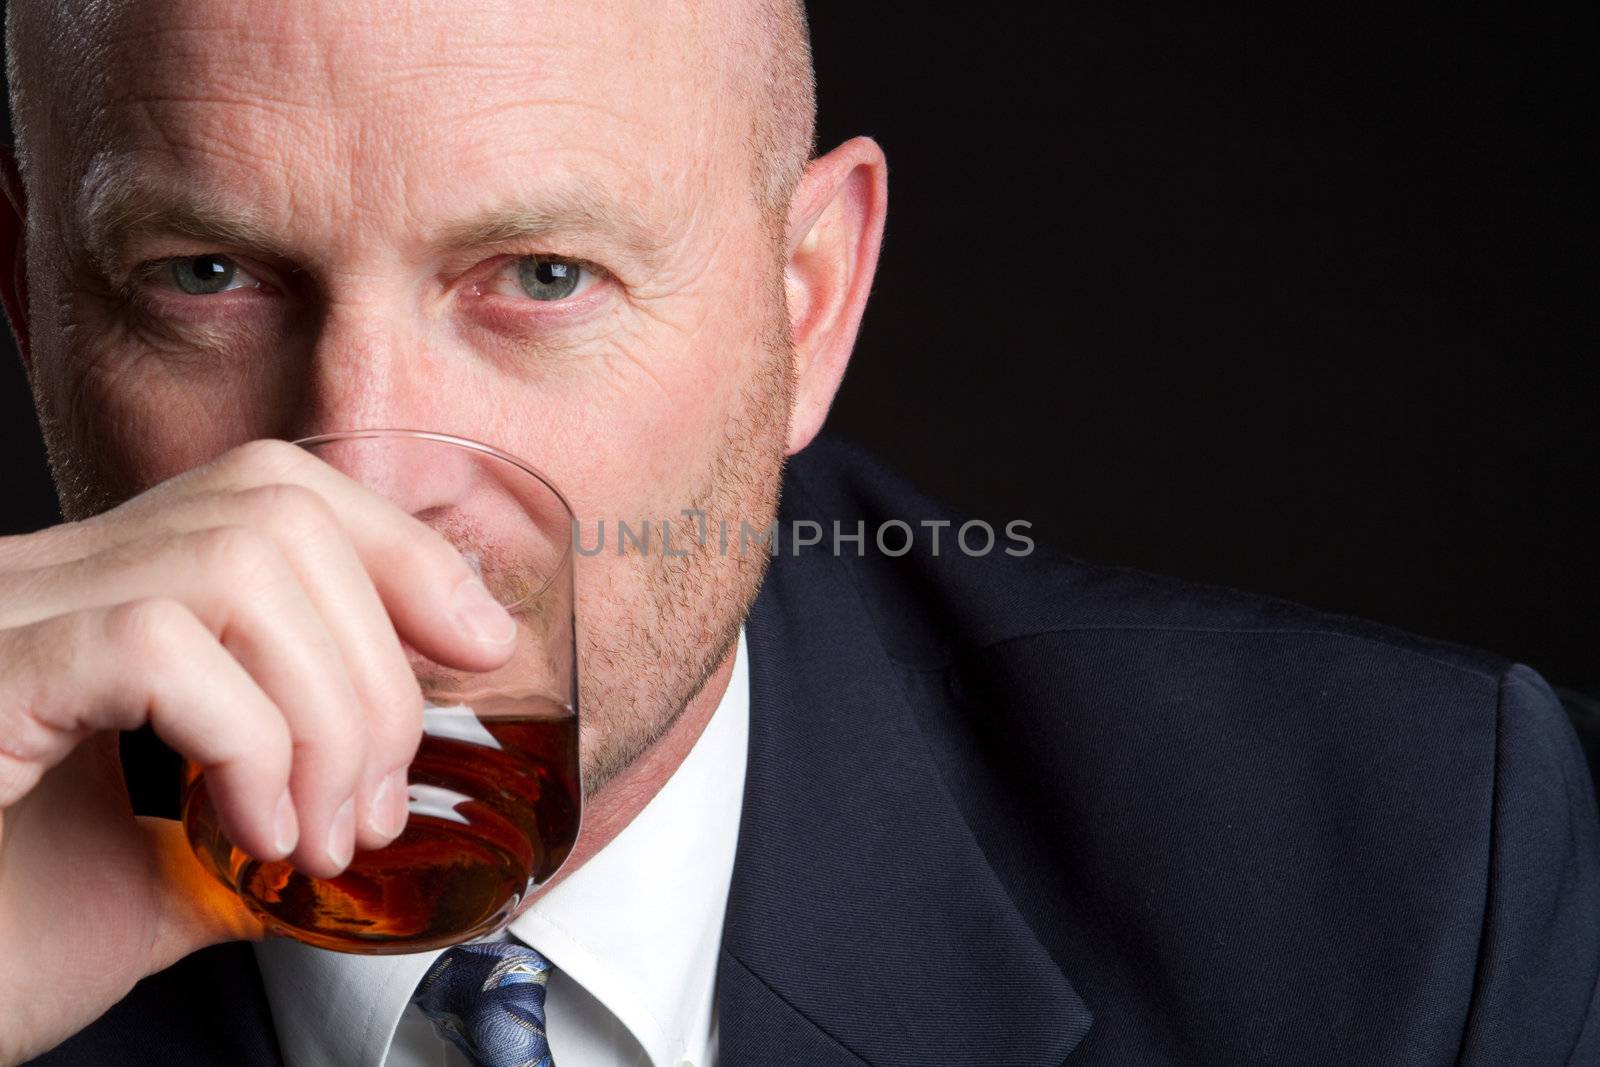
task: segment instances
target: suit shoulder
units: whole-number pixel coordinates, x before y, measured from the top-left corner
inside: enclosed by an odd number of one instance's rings
[[[1512,663],[1492,653],[1274,597],[1122,567],[1087,562],[1037,542],[1023,530],[1028,544],[1004,537],[1003,523],[984,524],[997,535],[992,543],[980,530],[965,542],[956,536],[963,525],[978,521],[921,492],[860,447],[833,438],[821,437],[792,461],[785,484],[785,516],[812,519],[831,535],[834,522],[853,534],[859,523],[863,540],[833,546],[865,598],[892,655],[906,663],[932,665],[980,649],[1057,634],[1098,631],[1134,645],[1163,633],[1278,635],[1279,640],[1345,646],[1366,661],[1394,657],[1427,661],[1447,670],[1497,680]],[[875,531],[895,521],[903,525],[889,540],[895,550],[905,543],[904,528],[910,528],[909,551],[893,556],[880,550]]]

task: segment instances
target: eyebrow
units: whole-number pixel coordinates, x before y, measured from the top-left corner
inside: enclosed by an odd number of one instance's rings
[[[509,201],[475,214],[450,221],[422,239],[422,247],[434,256],[478,247],[569,237],[589,239],[648,268],[658,265],[666,240],[635,205],[608,198],[592,183],[570,176],[527,199]],[[233,207],[210,195],[179,193],[173,186],[136,173],[103,184],[83,213],[89,250],[109,272],[119,266],[132,239],[145,234],[165,233],[232,248],[247,248],[290,260],[297,258],[287,244],[253,212]]]
[[[291,259],[284,243],[252,213],[239,211],[207,196],[192,198],[136,175],[117,180],[91,199],[82,215],[87,249],[110,274],[120,263],[131,240],[142,234],[165,233],[230,247],[247,247]]]
[[[568,236],[593,240],[618,253],[631,256],[645,266],[654,266],[666,246],[664,236],[635,205],[615,200],[597,191],[597,185],[571,178],[524,201],[512,201],[445,224],[425,244],[435,254],[470,248]]]

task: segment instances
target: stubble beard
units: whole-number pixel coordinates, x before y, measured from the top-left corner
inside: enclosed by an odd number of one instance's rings
[[[731,651],[762,581],[769,558],[768,546],[741,538],[741,522],[756,531],[766,531],[775,517],[788,436],[794,367],[786,310],[781,299],[770,317],[765,340],[753,357],[761,361],[741,393],[714,457],[685,509],[705,515],[706,536],[693,513],[670,520],[672,550],[688,555],[668,556],[657,542],[649,553],[629,552],[644,591],[632,605],[605,591],[597,595],[604,608],[591,614],[608,620],[604,630],[584,628],[579,649],[581,760],[585,801],[629,767],[672,727]],[[725,544],[720,533],[723,520],[728,531]]]

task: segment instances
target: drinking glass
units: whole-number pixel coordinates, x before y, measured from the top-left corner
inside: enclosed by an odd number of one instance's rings
[[[529,465],[491,446],[445,434],[408,430],[363,430],[324,434],[296,442],[332,466],[382,495],[444,536],[462,553],[518,624],[514,653],[505,667],[478,674],[447,668],[404,646],[425,698],[423,738],[409,771],[408,822],[400,837],[382,849],[358,853],[340,876],[323,880],[302,874],[285,861],[260,862],[233,845],[223,833],[197,764],[185,764],[183,823],[200,863],[243,900],[270,931],[333,950],[367,953],[416,952],[486,936],[509,920],[520,900],[559,871],[578,835],[582,809],[575,649],[571,510],[559,492]]]

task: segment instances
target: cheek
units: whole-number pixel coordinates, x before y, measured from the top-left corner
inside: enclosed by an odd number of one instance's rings
[[[255,435],[262,409],[261,383],[212,373],[184,373],[165,361],[147,355],[125,356],[114,347],[64,360],[50,387],[51,410],[85,474],[113,499],[124,499],[212,458]]]
[[[633,353],[632,362],[644,366],[646,360],[665,351],[669,357],[655,361],[648,381],[636,381],[620,412],[605,428],[614,456],[616,480],[628,487],[629,498],[650,502],[659,509],[658,517],[674,516],[708,486],[714,461],[722,454],[730,434],[748,435],[750,427],[744,425],[746,398],[771,359],[760,291],[753,284],[739,288],[740,297],[718,301],[713,312],[664,333],[669,348]]]
[[[587,403],[581,431],[574,437],[580,446],[572,458],[583,472],[583,487],[575,491],[599,514],[611,518],[647,518],[655,520],[676,516],[703,488],[735,414],[746,368],[739,359],[727,357],[726,339],[709,330],[699,330],[686,340],[688,344],[669,359],[662,359],[660,347],[649,353],[634,353],[626,371],[626,387],[605,391],[606,400]]]
[[[494,419],[476,422],[481,433],[498,433],[505,446],[548,474],[569,499],[587,530],[603,518],[611,529],[619,518],[631,522],[677,517],[706,488],[713,464],[742,409],[742,395],[766,356],[759,328],[743,313],[735,317],[714,304],[709,312],[647,315],[584,355],[582,362],[535,382],[507,382]]]

